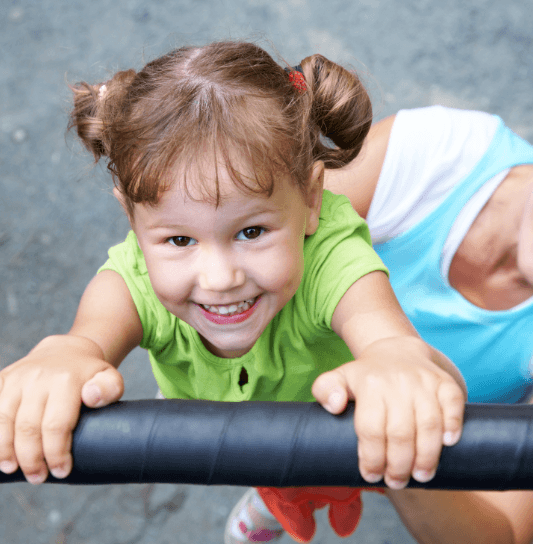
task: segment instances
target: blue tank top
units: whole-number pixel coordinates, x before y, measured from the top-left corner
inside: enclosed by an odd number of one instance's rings
[[[531,389],[532,384],[530,363],[533,351],[533,298],[509,310],[493,311],[482,309],[469,302],[451,286],[441,272],[442,251],[451,227],[465,204],[483,184],[505,169],[520,164],[533,163],[533,147],[504,126],[502,120],[486,153],[473,170],[458,184],[438,207],[419,223],[397,237],[374,247],[390,271],[390,281],[403,309],[424,340],[446,354],[462,372],[467,384],[469,402],[513,403],[524,399]]]

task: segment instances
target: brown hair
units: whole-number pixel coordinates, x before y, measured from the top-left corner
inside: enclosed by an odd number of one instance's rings
[[[287,172],[304,194],[314,160],[323,160],[327,168],[340,168],[357,157],[372,121],[371,103],[367,93],[357,76],[320,55],[308,56],[301,64],[308,89],[301,94],[291,83],[286,71],[265,51],[255,44],[236,42],[220,42],[201,47],[186,47],[175,50],[149,63],[138,73],[132,70],[118,72],[104,87],[83,82],[70,87],[74,94],[74,105],[68,129],[75,127],[85,147],[93,153],[96,162],[105,155],[115,184],[124,195],[127,207],[132,213],[134,203],[157,203],[159,195],[173,183],[169,172],[177,166],[186,192],[191,195],[188,180],[192,171],[197,186],[200,179],[202,197],[220,201],[220,189],[216,178],[215,192],[204,171],[225,167],[235,183],[250,191],[271,195],[276,175]],[[335,145],[328,145],[327,138]]]

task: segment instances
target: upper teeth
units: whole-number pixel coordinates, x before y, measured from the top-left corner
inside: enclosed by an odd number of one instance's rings
[[[248,299],[250,300],[243,301],[237,304],[227,305],[202,305],[207,311],[221,315],[226,315],[236,313],[241,313],[249,309],[254,303],[255,299]]]

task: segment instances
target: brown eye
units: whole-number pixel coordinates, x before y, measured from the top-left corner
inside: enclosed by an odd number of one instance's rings
[[[172,245],[173,245],[177,247],[185,247],[187,246],[192,245],[197,242],[193,239],[189,237],[183,236],[176,236],[168,238],[168,242]]]
[[[239,232],[237,236],[237,239],[241,239],[251,240],[259,237],[265,230],[263,227],[254,226],[252,227],[248,227]]]

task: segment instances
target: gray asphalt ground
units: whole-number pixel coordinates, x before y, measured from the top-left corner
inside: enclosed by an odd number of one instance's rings
[[[255,39],[293,64],[316,51],[361,71],[372,93],[377,119],[403,108],[439,104],[496,112],[521,135],[533,142],[533,4],[531,0],[361,0],[320,2],[316,0],[151,0],[82,1],[78,0],[0,0],[0,365],[5,366],[22,357],[44,336],[69,330],[82,291],[106,256],[107,248],[123,239],[129,226],[110,193],[110,182],[103,168],[92,168],[89,158],[72,137],[64,138],[70,97],[66,82],[84,79],[93,82],[105,81],[116,69],[136,67],[174,47],[229,38]],[[13,544],[221,544],[226,516],[244,489],[232,487],[200,487],[176,485],[140,485],[91,487],[33,486],[23,483],[3,485],[0,490],[0,543]],[[405,544],[414,542],[385,498],[366,493],[364,517],[356,533],[344,541],[348,543]],[[145,354],[141,350],[133,352],[121,368],[126,380],[126,399],[153,398],[157,389]],[[315,543],[339,543],[321,512]]]

